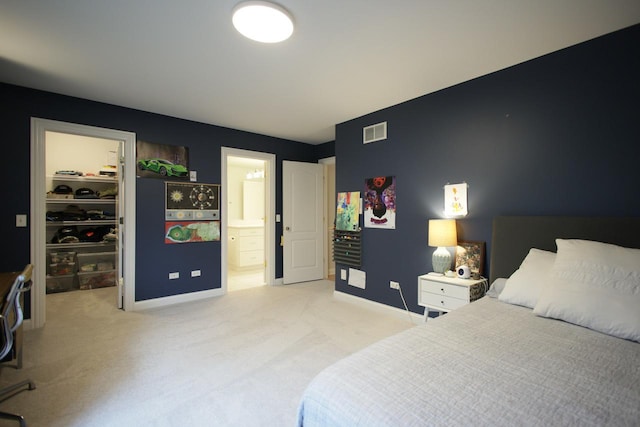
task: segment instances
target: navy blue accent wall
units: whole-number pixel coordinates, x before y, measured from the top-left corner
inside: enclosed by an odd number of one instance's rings
[[[314,146],[314,151],[316,159],[322,159],[332,157],[335,155],[335,141],[331,141],[326,143],[317,145]]]
[[[640,216],[640,173],[638,163],[640,152],[640,24],[521,64],[516,66],[337,125],[336,132],[336,191],[363,191],[365,177],[396,175],[397,219],[395,230],[363,228],[363,269],[368,276],[365,290],[349,286],[336,275],[336,290],[401,308],[403,304],[398,291],[389,288],[389,280],[400,281],[410,311],[423,312],[417,304],[417,276],[431,271],[431,258],[434,248],[427,247],[427,219],[443,217],[443,186],[448,183],[468,182],[469,215],[458,221],[459,240],[487,241],[487,260],[490,254],[492,217],[500,215]],[[362,127],[388,121],[388,140],[362,145]]]
[[[138,139],[161,144],[189,146],[190,168],[198,171],[198,182],[221,183],[221,146],[276,154],[276,211],[282,213],[281,166],[283,160],[316,162],[315,146],[297,142],[164,116],[86,100],[0,83],[0,115],[2,122],[3,165],[0,169],[0,180],[4,185],[2,208],[0,214],[3,236],[11,245],[0,259],[0,271],[20,270],[30,260],[29,239],[29,228],[15,228],[15,214],[30,212],[30,118],[35,117],[135,132]],[[220,241],[182,245],[164,245],[164,180],[137,178],[136,301],[220,287]],[[282,250],[276,237],[276,278],[282,276]],[[198,268],[203,272],[201,278],[196,280],[189,278],[188,271]],[[181,271],[181,279],[168,281],[168,271]],[[282,233],[281,224],[276,222],[276,236]]]

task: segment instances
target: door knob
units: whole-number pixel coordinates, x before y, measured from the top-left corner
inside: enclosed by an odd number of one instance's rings
[[[286,231],[290,231],[290,227],[288,226],[286,226],[285,229]]]

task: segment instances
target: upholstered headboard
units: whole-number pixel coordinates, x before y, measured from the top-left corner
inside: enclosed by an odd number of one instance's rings
[[[537,217],[517,216],[494,217],[493,226],[490,267],[490,277],[491,283],[497,278],[501,277],[508,278],[519,266],[531,247],[556,252],[555,238],[593,240],[627,247],[640,248],[640,218],[562,217],[543,216]]]

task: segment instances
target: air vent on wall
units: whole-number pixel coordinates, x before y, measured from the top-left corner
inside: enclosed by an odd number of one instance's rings
[[[387,139],[387,122],[382,122],[377,124],[371,125],[363,128],[363,144],[365,144],[377,141]]]

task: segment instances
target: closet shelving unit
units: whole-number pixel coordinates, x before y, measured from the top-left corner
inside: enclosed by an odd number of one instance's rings
[[[64,211],[69,205],[74,205],[83,210],[99,210],[111,213],[108,219],[94,219],[78,220],[46,221],[47,241],[46,249],[48,262],[46,283],[47,293],[63,292],[79,289],[90,289],[108,286],[115,286],[117,274],[117,242],[92,241],[82,242],[52,243],[53,237],[61,227],[76,227],[79,232],[102,226],[117,229],[118,208],[117,197],[113,199],[57,198],[46,197],[46,210],[56,212]],[[89,176],[57,175],[46,176],[51,190],[62,184],[70,186],[74,192],[68,197],[73,197],[76,190],[83,187],[90,188],[96,192],[106,191],[118,185],[117,177],[107,176]]]

